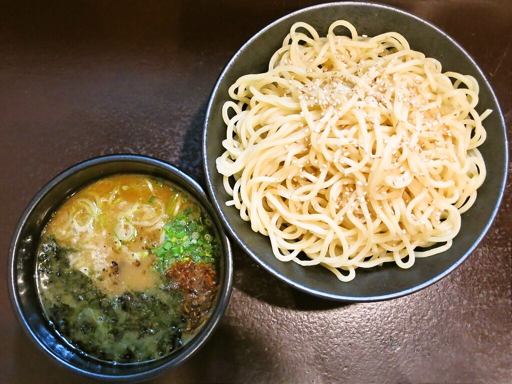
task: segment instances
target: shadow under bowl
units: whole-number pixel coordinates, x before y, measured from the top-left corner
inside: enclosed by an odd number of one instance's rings
[[[37,193],[23,214],[16,229],[10,251],[9,270],[9,287],[12,304],[20,321],[30,337],[46,353],[59,363],[77,373],[93,378],[111,381],[134,380],[145,380],[185,361],[203,345],[212,333],[222,317],[229,300],[232,286],[232,259],[229,241],[222,231],[222,226],[201,187],[191,178],[173,166],[159,160],[144,156],[134,155],[110,155],[91,159],[78,164],[59,174]],[[65,342],[53,329],[44,315],[39,299],[35,279],[36,252],[41,232],[55,210],[72,194],[90,183],[107,176],[126,173],[146,174],[167,180],[191,194],[203,207],[210,216],[215,226],[221,245],[219,268],[219,282],[217,296],[209,318],[196,335],[185,345],[168,356],[152,361],[138,363],[116,364],[101,361],[87,356]]]
[[[203,154],[208,193],[228,232],[249,255],[268,271],[295,288],[320,297],[343,301],[375,301],[399,297],[419,290],[441,279],[462,263],[475,248],[487,232],[496,214],[503,195],[507,173],[508,154],[505,122],[497,100],[489,83],[475,62],[463,48],[444,32],[431,24],[409,13],[387,6],[368,3],[347,2],[327,4],[306,8],[290,14],[272,23],[253,36],[231,59],[220,76],[213,90],[207,110],[203,135]],[[340,18],[351,22],[361,34],[372,36],[391,31],[399,32],[408,40],[412,48],[440,61],[444,71],[455,71],[473,76],[480,86],[478,113],[490,108],[493,112],[484,122],[488,134],[486,142],[479,148],[484,158],[487,169],[486,181],[478,191],[478,197],[472,208],[462,216],[462,228],[448,251],[432,257],[417,260],[412,268],[405,270],[390,264],[368,270],[358,269],[354,280],[348,283],[341,283],[323,267],[302,267],[292,262],[280,262],[273,254],[269,239],[252,231],[249,224],[241,219],[237,208],[225,206],[225,202],[230,199],[223,187],[222,176],[216,170],[215,159],[224,152],[222,141],[226,136],[226,128],[221,115],[222,105],[229,100],[228,89],[241,75],[265,72],[272,54],[279,48],[293,23],[303,21],[313,26],[321,35],[325,35],[330,24]]]

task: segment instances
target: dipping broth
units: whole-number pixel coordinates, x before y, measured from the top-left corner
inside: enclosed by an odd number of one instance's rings
[[[219,250],[219,242],[210,219],[198,202],[187,193],[164,180],[142,175],[117,175],[104,178],[84,188],[72,196],[55,212],[43,231],[37,253],[36,277],[39,294],[44,313],[57,332],[69,343],[88,355],[106,361],[126,363],[152,360],[166,356],[182,346],[197,332],[208,317],[217,292],[217,257]]]

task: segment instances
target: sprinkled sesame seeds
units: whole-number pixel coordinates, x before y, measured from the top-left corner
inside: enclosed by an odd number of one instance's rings
[[[446,199],[450,190],[441,186],[446,180],[458,177],[451,162],[462,164],[464,150],[460,132],[470,128],[461,119],[472,117],[454,115],[442,92],[433,91],[433,82],[450,92],[450,84],[442,82],[441,68],[413,51],[399,47],[400,41],[393,41],[393,49],[384,48],[376,55],[368,55],[370,45],[380,46],[380,40],[362,35],[357,39],[366,43],[357,45],[344,44],[352,38],[345,36],[334,36],[335,49],[323,58],[318,56],[324,42],[317,39],[314,46],[305,41],[292,45],[286,43],[271,64],[270,75],[280,77],[280,82],[264,82],[265,74],[246,77],[239,80],[236,103],[240,113],[233,107],[239,121],[230,119],[234,138],[226,140],[227,158],[219,161],[227,172],[222,173],[237,180],[245,176],[244,183],[234,186],[233,199],[244,220],[250,220],[255,208],[253,197],[267,193],[270,199],[262,198],[263,210],[252,225],[262,233],[275,233],[293,227],[286,215],[280,216],[275,227],[266,228],[267,217],[278,214],[274,205],[283,204],[283,213],[328,215],[348,237],[349,246],[353,244],[352,232],[359,234],[361,222],[378,233],[395,232],[377,218],[384,214],[397,230],[393,245],[404,244],[397,237],[404,239],[410,226],[424,235],[440,224],[442,213],[429,211],[432,201]],[[286,151],[284,164],[294,171],[293,184],[287,181],[256,181],[258,176],[272,177],[288,181],[286,169],[282,168],[280,152]],[[322,222],[315,233],[300,230],[325,242],[324,231],[331,233],[331,226]],[[297,135],[297,140],[285,145],[277,144],[291,135]],[[412,218],[403,211],[415,203]],[[333,218],[334,211],[341,208],[343,213]],[[475,177],[479,172],[470,170],[468,177]],[[424,189],[428,194],[423,199],[418,197]],[[425,74],[425,68],[434,76],[430,79]],[[280,192],[276,203],[270,197],[278,195],[275,190]],[[283,249],[283,254],[289,255],[291,250]],[[398,200],[405,208],[394,205]],[[290,201],[285,197],[294,195],[294,200]],[[371,253],[380,248],[374,244]],[[471,139],[471,146],[479,139]],[[253,97],[258,91],[262,96]]]

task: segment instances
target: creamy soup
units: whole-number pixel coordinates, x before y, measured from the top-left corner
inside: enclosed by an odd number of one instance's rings
[[[114,362],[133,362],[151,360],[168,355],[181,346],[198,330],[207,318],[215,297],[217,286],[217,264],[218,240],[210,219],[199,203],[187,193],[163,180],[143,175],[118,175],[104,178],[84,188],[72,196],[55,212],[43,231],[37,255],[36,276],[41,303],[46,316],[59,334],[83,352],[99,359]]]

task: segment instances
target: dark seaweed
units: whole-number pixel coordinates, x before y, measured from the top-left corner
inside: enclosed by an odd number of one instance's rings
[[[103,360],[121,362],[133,362],[150,360],[164,356],[183,345],[182,333],[185,323],[181,314],[182,294],[163,285],[151,291],[143,292],[128,292],[116,297],[107,296],[97,289],[91,279],[82,273],[71,268],[66,254],[70,251],[60,247],[52,237],[45,237],[39,247],[37,268],[41,299],[46,315],[57,331],[80,350]]]

